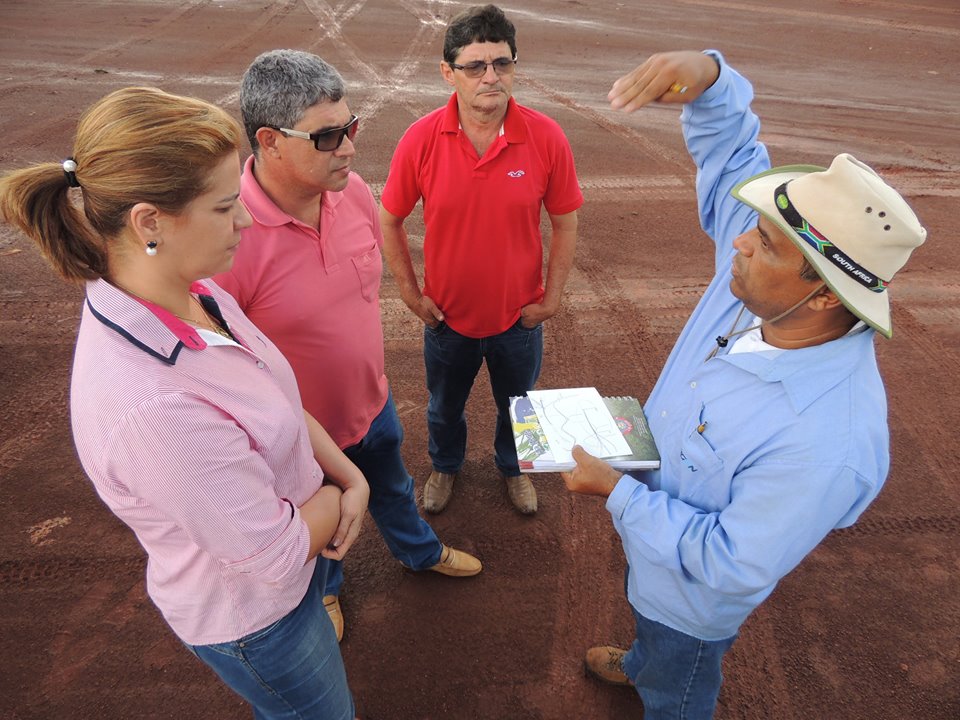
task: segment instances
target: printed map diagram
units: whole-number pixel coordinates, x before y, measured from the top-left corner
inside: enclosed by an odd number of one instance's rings
[[[540,421],[544,435],[549,439],[550,447],[556,463],[572,462],[571,452],[574,445],[580,445],[588,452],[597,457],[604,458],[631,454],[631,449],[596,388],[574,388],[572,389],[529,391],[527,394]]]

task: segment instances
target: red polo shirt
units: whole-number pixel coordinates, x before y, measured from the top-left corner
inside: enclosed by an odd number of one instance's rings
[[[577,210],[583,203],[569,143],[555,120],[510,100],[500,136],[481,158],[460,127],[456,92],[445,106],[425,116],[408,128],[395,151],[381,201],[387,212],[405,219],[422,197],[425,228],[423,294],[432,298],[443,311],[448,325],[462,335],[478,338],[499,334],[516,322],[523,306],[543,299],[542,270],[541,206],[550,214],[561,215]]]

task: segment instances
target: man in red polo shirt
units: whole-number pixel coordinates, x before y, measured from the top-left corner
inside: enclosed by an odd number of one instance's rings
[[[508,410],[509,399],[533,388],[541,369],[543,341],[542,323],[556,313],[575,252],[578,209],[583,202],[568,141],[555,121],[518,103],[511,97],[516,59],[515,28],[497,6],[472,7],[452,20],[446,31],[441,74],[454,91],[447,105],[420,119],[407,130],[396,149],[382,197],[381,218],[387,261],[406,304],[424,321],[424,353],[429,400],[428,411],[429,448],[433,469],[424,487],[424,508],[431,513],[445,509],[465,457],[467,429],[464,408],[479,368],[486,361],[498,413],[494,444],[496,465],[505,478],[511,503],[524,514],[537,512],[537,494],[528,477],[519,471]],[[421,292],[412,263],[404,221],[422,197],[424,218],[424,285]],[[542,279],[541,207],[549,214],[552,232],[546,282]]]
[[[278,346],[294,369],[304,406],[365,476],[370,487],[369,510],[392,554],[409,568],[462,577],[479,574],[482,565],[475,557],[444,545],[417,511],[413,482],[401,459],[402,431],[384,370],[384,348],[378,295],[382,270],[380,248],[382,241],[374,197],[362,178],[351,171],[358,118],[351,114],[344,97],[345,85],[337,70],[312,53],[276,49],[258,56],[244,74],[240,95],[241,113],[253,154],[244,165],[240,195],[254,222],[244,232],[232,269],[214,280],[233,295],[248,317]],[[323,600],[340,639],[344,630],[339,597],[343,574],[340,562],[330,561]]]

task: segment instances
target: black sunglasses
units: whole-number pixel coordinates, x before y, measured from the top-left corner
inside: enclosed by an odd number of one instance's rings
[[[341,146],[344,138],[349,138],[352,142],[357,133],[359,118],[355,115],[351,115],[351,119],[345,126],[331,129],[316,133],[311,133],[275,126],[266,126],[285,135],[313,141],[316,151],[335,151]]]

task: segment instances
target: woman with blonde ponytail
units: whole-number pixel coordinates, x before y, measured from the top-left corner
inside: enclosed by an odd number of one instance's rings
[[[314,419],[303,411],[292,369],[272,343],[245,317],[231,297],[207,278],[229,269],[250,215],[239,201],[239,126],[227,113],[205,102],[149,88],[125,88],[98,100],[80,119],[71,157],[14,171],[0,179],[0,216],[30,237],[62,278],[84,285],[86,294],[74,358],[71,386],[71,423],[79,459],[104,503],[132,529],[148,554],[147,591],[177,636],[253,707],[257,718],[354,718],[354,708],[334,631],[321,602],[328,558],[341,559],[357,537],[369,493],[365,480]]]

